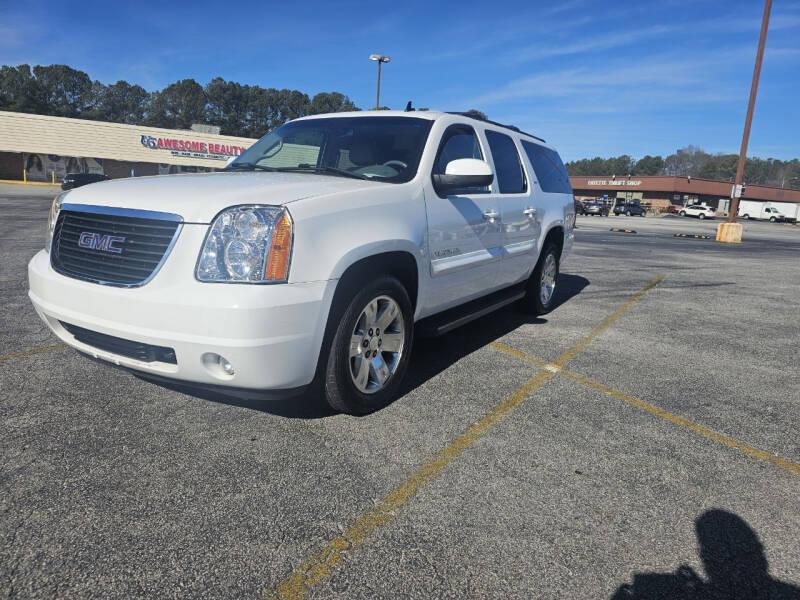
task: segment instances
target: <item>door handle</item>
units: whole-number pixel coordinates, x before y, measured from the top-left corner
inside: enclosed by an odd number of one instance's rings
[[[524,214],[529,217],[533,217],[537,214],[537,209],[533,207],[527,207],[523,210],[523,214]]]
[[[492,224],[500,215],[500,213],[494,209],[492,208],[486,210],[483,214],[485,220],[488,220]]]

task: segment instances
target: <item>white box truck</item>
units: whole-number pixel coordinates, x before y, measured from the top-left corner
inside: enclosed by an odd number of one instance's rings
[[[800,203],[786,202],[776,202],[771,204],[778,209],[784,216],[786,221],[796,223],[800,218]]]
[[[759,201],[747,200],[740,200],[738,211],[738,216],[748,219],[767,220],[771,222],[781,222],[787,219],[788,215],[786,215],[776,206],[772,203]]]

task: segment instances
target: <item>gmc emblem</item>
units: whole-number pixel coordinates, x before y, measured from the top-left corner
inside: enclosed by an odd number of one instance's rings
[[[122,248],[115,246],[114,243],[123,243],[126,238],[122,236],[104,235],[92,232],[82,232],[79,237],[78,244],[80,247],[114,253],[121,254]]]

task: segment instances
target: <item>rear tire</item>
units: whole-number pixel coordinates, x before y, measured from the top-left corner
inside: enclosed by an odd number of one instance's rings
[[[366,415],[390,404],[396,397],[408,366],[413,340],[413,310],[408,294],[400,282],[393,277],[384,276],[359,286],[352,294],[340,319],[331,343],[324,376],[324,395],[329,405],[337,411],[353,415]],[[383,332],[379,326],[384,325]]]
[[[533,314],[540,315],[548,313],[554,306],[555,294],[559,272],[559,252],[554,242],[548,242],[543,249],[538,262],[528,281],[526,294],[522,301],[524,308]]]
[[[698,216],[701,220],[705,219],[706,217],[704,213],[700,213]]]
[[[629,217],[632,216],[631,211],[626,211],[625,215]]]

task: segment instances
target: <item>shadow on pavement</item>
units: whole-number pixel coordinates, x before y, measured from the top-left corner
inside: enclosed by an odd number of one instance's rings
[[[400,397],[415,389],[462,358],[511,332],[524,324],[544,324],[548,320],[525,313],[514,305],[485,316],[438,338],[417,340],[414,345],[410,364],[400,391]],[[320,393],[310,391],[301,395],[278,399],[242,398],[213,389],[195,387],[170,380],[157,379],[131,371],[137,377],[155,385],[178,392],[188,394],[201,399],[264,412],[288,418],[315,419],[331,416],[336,413],[329,407]],[[590,282],[584,277],[561,273],[558,281],[554,311],[580,293]]]
[[[698,549],[707,577],[703,579],[690,567],[682,565],[673,573],[634,573],[632,584],[623,584],[610,599],[612,600],[800,600],[800,588],[772,578],[769,574],[764,548],[755,531],[738,515],[724,510],[714,509],[705,512],[695,521]]]
[[[438,338],[419,339],[415,342],[410,364],[400,393],[405,395],[448,368],[457,361],[526,324],[547,324],[547,317],[537,317],[522,311],[514,304],[483,317]],[[581,292],[591,283],[584,277],[561,273],[559,277],[556,295],[556,304],[551,312],[555,311]]]

